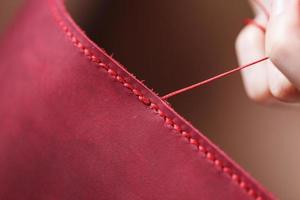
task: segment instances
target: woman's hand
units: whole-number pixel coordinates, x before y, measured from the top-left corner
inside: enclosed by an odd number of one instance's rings
[[[270,103],[279,101],[290,102],[300,102],[300,16],[300,0],[274,0],[270,4],[271,0],[267,0],[264,2],[269,12],[269,18],[254,0],[251,1],[256,15],[255,21],[266,28],[266,33],[250,24],[245,27],[238,36],[236,43],[237,54],[240,64],[245,64],[257,59],[267,56],[271,59],[248,69],[242,70],[242,75],[246,91],[250,98],[261,103]]]

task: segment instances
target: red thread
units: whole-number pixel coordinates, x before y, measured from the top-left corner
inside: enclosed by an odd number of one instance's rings
[[[230,75],[233,74],[233,73],[241,70],[259,63],[268,59],[268,57],[264,57],[264,58],[258,60],[250,63],[243,66],[241,66],[226,72],[213,77],[198,83],[192,85],[175,91],[168,94],[162,97],[163,100],[166,100],[172,97],[185,92],[193,89],[204,85],[214,81],[216,80]]]
[[[232,170],[221,161],[217,159],[215,155],[207,150],[203,145],[200,145],[200,140],[192,138],[192,136],[187,132],[181,129],[179,125],[178,125],[171,119],[165,114],[163,112],[159,107],[148,98],[143,95],[142,92],[135,88],[116,72],[98,58],[88,49],[81,43],[79,39],[76,39],[75,35],[71,32],[59,15],[57,8],[53,5],[51,3],[54,0],[49,0],[52,8],[53,14],[56,21],[61,28],[65,34],[70,40],[83,54],[85,56],[92,62],[96,64],[103,69],[107,71],[107,73],[120,83],[126,88],[130,90],[137,96],[139,101],[148,106],[154,111],[160,115],[164,120],[165,124],[170,126],[174,130],[180,133],[184,138],[188,139],[190,145],[196,146],[199,151],[204,154],[206,159],[212,162],[215,167],[226,174],[232,177]],[[236,174],[233,174],[236,178],[239,188],[246,192],[248,195],[256,200],[262,200],[262,197],[255,192],[252,188],[241,187],[241,182],[242,178]]]
[[[228,76],[245,68],[252,66],[256,64],[264,61],[268,59],[268,57],[264,57],[266,58],[263,58],[243,66],[240,66],[234,69],[223,73],[216,76],[203,81],[184,88],[177,90],[166,95],[161,98],[164,100],[166,100],[177,95],[193,89],[204,85],[224,77]],[[266,32],[266,28],[262,25],[260,24],[256,21],[248,18],[244,20],[244,22],[246,25],[251,24],[258,28],[259,29],[264,33]],[[261,9],[264,13],[268,20],[270,15],[268,10],[265,6],[260,0],[253,0]]]
[[[253,25],[263,32],[264,34],[266,32],[266,28],[262,25],[260,24],[255,20],[248,18],[247,17],[244,21],[245,26],[246,25],[250,25],[249,24]]]

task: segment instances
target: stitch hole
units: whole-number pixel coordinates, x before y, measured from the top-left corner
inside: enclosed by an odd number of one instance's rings
[[[89,50],[85,48],[83,51],[84,54],[89,57],[91,54]]]
[[[146,105],[150,105],[150,100],[149,99],[142,96],[140,96],[138,97],[140,101],[141,101]]]
[[[132,86],[130,84],[126,83],[122,84],[127,88],[131,90],[132,90]]]
[[[73,36],[72,38],[71,36],[71,41],[76,45],[78,45],[79,41]]]
[[[116,78],[119,82],[124,83],[124,79],[118,75],[117,76]]]
[[[239,184],[241,188],[246,189],[246,183],[243,181],[241,181],[240,184]]]
[[[141,96],[142,94],[136,89],[134,89],[132,90],[135,95],[137,96]]]
[[[73,36],[71,32],[69,30],[66,34],[67,36],[71,38]]]
[[[198,140],[191,138],[190,140],[190,144],[191,144],[198,147],[199,143]]]
[[[214,164],[218,167],[223,167],[221,165],[221,161],[217,159],[214,161]]]
[[[60,27],[64,27],[64,23],[61,21],[60,20],[59,25]]]
[[[179,126],[175,124],[173,124],[174,131],[175,130],[178,132],[182,131],[181,130]]]
[[[162,117],[165,117],[164,113],[159,109],[157,110],[158,114]]]
[[[144,104],[148,106],[150,105],[151,101],[147,98],[144,97],[143,100]]]
[[[150,108],[155,110],[156,112],[158,110],[158,106],[156,104],[152,103],[150,104]]]
[[[99,62],[98,58],[93,55],[91,57],[91,61],[97,63],[99,66]]]
[[[201,145],[199,145],[198,148],[200,152],[205,153],[206,153],[206,152],[205,148]]]
[[[240,181],[238,175],[234,174],[231,175],[232,180],[237,181],[235,182],[239,182]]]
[[[192,138],[189,140],[189,144],[190,143],[192,148],[196,151],[198,151],[198,148],[199,144],[198,140]]]
[[[209,152],[207,152],[206,155],[207,159],[211,161],[214,161],[215,160],[213,155]]]
[[[231,175],[231,171],[228,167],[224,167],[223,170],[224,172],[230,175]]]
[[[173,125],[173,122],[170,118],[166,117],[165,118],[165,123],[168,125]]]
[[[116,73],[116,72],[110,69],[109,68],[107,72],[110,74],[108,75],[113,76],[111,77],[115,78],[117,74]]]
[[[182,136],[188,140],[190,140],[191,136],[190,134],[185,131],[182,131]]]
[[[249,189],[248,193],[250,196],[254,196],[254,191],[251,189]]]
[[[84,50],[84,49],[83,45],[79,42],[78,41],[77,47],[82,50]]]
[[[107,65],[106,65],[103,63],[99,61],[100,63],[98,65],[108,71],[108,69]]]
[[[62,27],[63,31],[67,32],[68,30],[68,29],[64,24]]]

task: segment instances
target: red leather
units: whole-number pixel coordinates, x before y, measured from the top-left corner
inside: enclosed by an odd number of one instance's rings
[[[197,130],[193,127],[150,90],[99,48],[83,34],[66,12],[61,0],[27,0],[22,10],[16,18],[15,22],[6,33],[0,46],[0,199],[8,200],[21,199],[46,199],[132,200],[139,199],[148,200],[161,199],[165,200],[236,199],[266,200],[274,198],[219,149]]]

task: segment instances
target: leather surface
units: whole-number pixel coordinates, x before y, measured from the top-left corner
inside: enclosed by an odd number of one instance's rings
[[[28,0],[1,41],[0,51],[0,198],[9,200],[18,199],[62,199],[145,200],[162,199],[166,200],[233,199],[274,199],[271,195],[212,143],[177,114],[164,102],[88,39],[67,14],[60,0]]]

